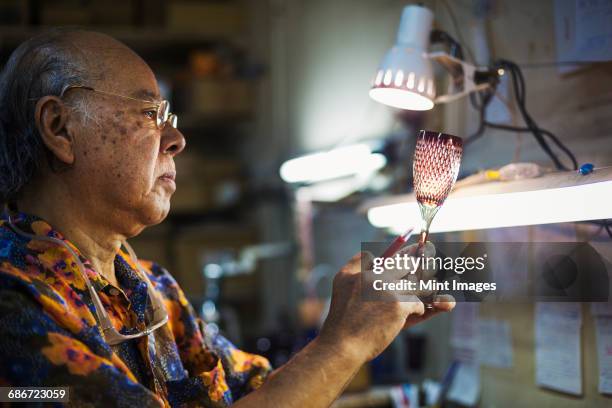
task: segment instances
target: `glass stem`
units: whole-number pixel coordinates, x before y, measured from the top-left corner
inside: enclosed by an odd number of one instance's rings
[[[440,207],[441,206],[435,206],[419,203],[419,205],[422,217],[422,226],[418,245],[417,250],[417,255],[422,255],[424,251],[424,247],[427,241],[429,233],[429,229],[432,221]],[[434,310],[433,302],[436,295],[432,294],[425,297],[421,297],[421,301],[423,302],[426,309]]]
[[[438,206],[433,206],[419,203],[419,205],[422,217],[422,226],[420,234],[419,243],[419,248],[423,247],[427,240],[429,233],[429,229],[432,221],[437,212],[440,207]]]

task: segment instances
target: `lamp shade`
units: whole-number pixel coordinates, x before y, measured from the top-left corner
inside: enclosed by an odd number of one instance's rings
[[[380,103],[397,108],[422,111],[434,108],[435,88],[432,65],[427,56],[427,51],[433,18],[432,11],[422,6],[411,5],[404,8],[397,36],[396,43],[386,54],[376,73],[370,92],[370,97]]]

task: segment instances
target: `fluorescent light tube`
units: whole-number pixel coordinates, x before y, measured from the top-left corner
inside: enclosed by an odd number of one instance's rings
[[[289,183],[303,182],[310,183],[333,179],[348,176],[370,174],[378,170],[386,165],[386,159],[383,154],[372,153],[370,148],[365,144],[357,144],[338,148],[328,151],[311,154],[286,161],[280,168],[280,174],[282,179]]]
[[[431,232],[446,232],[581,221],[612,218],[612,166],[595,170],[590,174],[585,176],[572,172],[561,172],[534,179],[505,182],[497,182],[462,188],[451,194],[439,211],[430,229]],[[421,224],[420,213],[414,195],[405,195],[396,197],[374,200],[362,206],[362,210],[367,210],[368,219],[372,225],[381,228],[386,228],[396,233]]]

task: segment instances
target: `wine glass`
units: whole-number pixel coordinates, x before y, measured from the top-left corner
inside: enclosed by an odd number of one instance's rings
[[[417,140],[413,162],[413,175],[414,189],[421,213],[423,224],[418,245],[422,246],[426,243],[431,223],[437,212],[447,197],[455,183],[458,175],[463,149],[462,139],[456,136],[432,131],[421,130]]]
[[[463,150],[463,143],[461,138],[452,135],[436,132],[421,130],[417,140],[413,162],[413,175],[414,189],[419,206],[423,222],[418,245],[417,253],[423,251],[429,232],[431,222],[449,194],[457,179]],[[427,309],[432,309],[435,292],[419,295]],[[432,277],[421,276],[420,279],[431,279]],[[428,272],[421,271],[420,276]]]

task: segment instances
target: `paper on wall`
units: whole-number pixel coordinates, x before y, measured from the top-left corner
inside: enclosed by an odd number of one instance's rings
[[[479,399],[480,393],[480,369],[478,364],[470,363],[460,363],[452,382],[451,386],[447,395],[447,399],[458,403],[468,407],[475,406]]]
[[[451,343],[454,352],[454,356],[457,360],[465,362],[476,362],[479,345],[479,326],[478,321],[479,307],[479,303],[465,302],[459,302],[456,306],[452,314]]]
[[[473,363],[479,363],[487,366],[505,368],[512,367],[513,356],[510,324],[506,321],[488,318],[484,319],[479,318],[479,303],[461,302],[455,308],[452,315],[451,343],[454,353],[454,358],[462,362]]]
[[[535,334],[536,382],[539,386],[575,395],[582,395],[581,348],[581,304],[566,302],[549,302],[547,303],[537,303],[535,313]]]
[[[612,394],[612,316],[600,316],[595,318],[597,343],[597,349],[599,372],[599,382],[598,389],[600,393],[607,394]]]
[[[511,330],[509,322],[496,319],[481,319],[479,321],[479,336],[478,359],[481,364],[486,366],[502,368],[510,368],[513,364],[513,354],[511,336]]]

